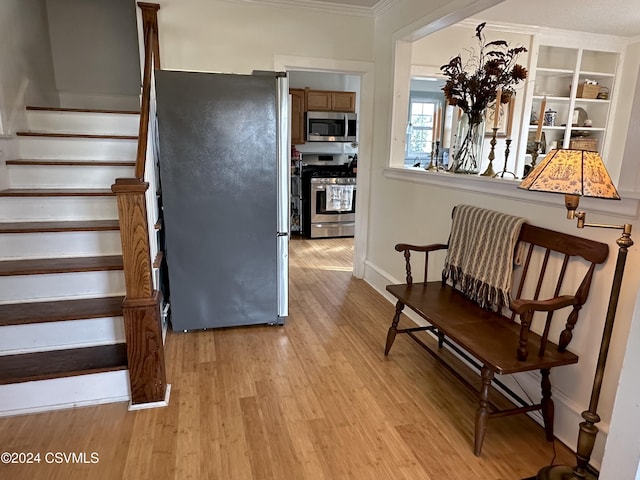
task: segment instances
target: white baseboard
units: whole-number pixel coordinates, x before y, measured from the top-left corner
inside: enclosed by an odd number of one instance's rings
[[[583,420],[581,414],[587,407],[581,406],[574,400],[555,386],[551,386],[555,409],[554,433],[557,439],[575,451],[579,429],[579,425]],[[525,398],[530,397],[536,399],[540,397],[540,374],[536,372],[525,372],[517,375],[517,382],[509,376],[498,378],[517,394]],[[386,291],[386,285],[403,283],[376,265],[367,260],[365,264],[364,280],[391,303],[395,305],[396,299]],[[609,423],[602,422],[596,425],[600,431],[596,439],[596,443],[592,454],[591,465],[599,470],[609,429]],[[419,326],[428,326],[426,321],[409,309],[405,309],[402,313]],[[539,412],[530,412],[529,416],[542,426],[542,418]]]
[[[166,387],[164,400],[156,402],[152,402],[140,404],[132,404],[130,400],[128,410],[130,411],[134,411],[154,408],[167,407],[169,404],[170,394],[171,388],[171,384],[167,384]]]

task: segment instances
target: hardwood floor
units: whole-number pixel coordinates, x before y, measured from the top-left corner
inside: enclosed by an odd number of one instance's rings
[[[524,415],[492,420],[480,459],[472,454],[475,397],[408,338],[398,337],[388,358],[383,355],[385,336],[395,308],[363,281],[351,277],[352,239],[300,240],[293,239],[290,252],[291,278],[290,316],[283,327],[262,326],[187,333],[169,333],[166,348],[168,379],[172,386],[170,407],[128,413],[124,403],[0,419],[0,451],[41,453],[41,464],[0,464],[0,479],[148,479],[293,480],[516,479],[531,476],[553,459],[553,445],[545,441],[543,429]],[[62,463],[46,464],[46,452],[86,453],[86,464],[67,464],[64,457],[48,455]],[[574,456],[557,441],[558,463],[573,464]]]

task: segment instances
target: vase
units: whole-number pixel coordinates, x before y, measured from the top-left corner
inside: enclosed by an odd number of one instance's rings
[[[482,155],[482,149],[484,141],[485,127],[484,112],[479,113],[473,112],[471,113],[463,113],[459,119],[456,137],[454,147],[452,170],[455,173],[477,174],[480,170]]]

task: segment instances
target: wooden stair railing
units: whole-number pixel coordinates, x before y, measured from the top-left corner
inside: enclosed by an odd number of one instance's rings
[[[164,401],[167,388],[161,320],[161,293],[154,289],[147,213],[146,194],[150,184],[145,181],[145,170],[151,99],[152,70],[160,68],[157,18],[158,4],[139,2],[142,13],[144,40],[144,67],[138,145],[134,178],[117,178],[111,189],[117,197],[125,279],[126,295],[122,305],[125,328],[132,405]]]

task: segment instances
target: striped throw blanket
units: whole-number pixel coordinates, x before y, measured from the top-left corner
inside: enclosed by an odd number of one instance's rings
[[[484,308],[490,308],[497,311],[509,302],[515,247],[524,218],[508,215],[498,212],[468,205],[459,205],[454,208],[452,225],[442,279],[448,279],[468,298],[474,301]]]

